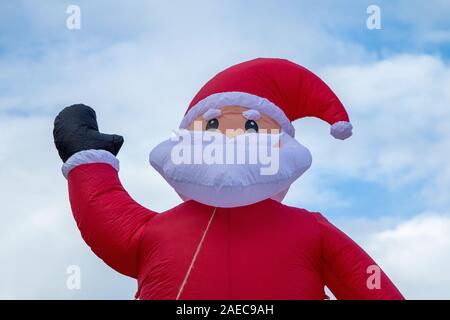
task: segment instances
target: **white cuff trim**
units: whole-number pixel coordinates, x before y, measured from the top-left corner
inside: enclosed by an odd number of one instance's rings
[[[97,150],[92,149],[88,150],[84,150],[74,154],[63,164],[62,169],[62,173],[67,180],[69,174],[71,170],[78,166],[83,164],[98,163],[103,163],[110,164],[117,171],[119,171],[119,160],[111,153],[105,150]]]

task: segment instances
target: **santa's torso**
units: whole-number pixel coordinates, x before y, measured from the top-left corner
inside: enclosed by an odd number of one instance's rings
[[[338,299],[403,299],[402,295],[372,259],[356,243],[326,220],[321,214],[286,206],[269,199],[251,205],[229,209],[215,208],[192,201],[188,201],[166,212],[158,213],[141,206],[131,198],[122,186],[115,169],[110,164],[94,163],[79,166],[71,171],[68,178],[71,207],[82,236],[91,249],[110,266],[119,272],[138,279],[138,298],[146,299],[325,299],[324,286],[325,284]],[[374,287],[370,281],[375,276],[380,287]]]
[[[289,207],[269,199],[252,205],[235,208],[215,208],[192,201],[188,201],[166,212],[157,214],[145,228],[141,238],[138,276],[139,288],[138,296],[142,299],[240,299],[325,299],[324,284],[321,273],[322,268],[320,231],[312,214],[305,210]]]

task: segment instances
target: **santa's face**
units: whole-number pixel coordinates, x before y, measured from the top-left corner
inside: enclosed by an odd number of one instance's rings
[[[211,109],[192,121],[186,130],[177,131],[174,136],[155,147],[150,154],[150,162],[184,200],[191,199],[210,205],[221,207],[233,207],[246,205],[271,198],[281,201],[291,184],[308,169],[311,163],[311,156],[308,150],[289,135],[282,132],[278,123],[267,115],[239,106],[227,106],[219,109]]]

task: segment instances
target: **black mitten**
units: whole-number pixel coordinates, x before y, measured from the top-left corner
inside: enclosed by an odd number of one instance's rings
[[[105,150],[110,152],[116,156],[120,149],[124,141],[123,136],[112,134],[112,135],[100,133],[98,127],[95,111],[90,107],[83,104],[77,104],[64,108],[55,118],[53,131],[54,141],[60,157],[65,162],[71,156],[77,152],[90,149]]]

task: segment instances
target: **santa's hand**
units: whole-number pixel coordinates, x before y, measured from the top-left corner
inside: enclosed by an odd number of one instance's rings
[[[58,151],[59,155],[64,162],[74,154],[80,151],[93,149],[98,150],[105,150],[116,156],[120,149],[124,141],[122,136],[113,134],[112,135],[100,133],[98,127],[95,110],[83,104],[76,104],[65,108],[61,111],[55,119],[53,132],[54,142]]]

